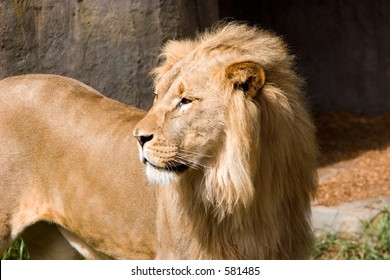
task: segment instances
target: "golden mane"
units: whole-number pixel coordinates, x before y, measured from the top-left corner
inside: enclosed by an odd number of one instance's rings
[[[294,56],[289,53],[286,45],[280,38],[269,32],[242,24],[231,23],[214,29],[200,35],[193,41],[169,41],[162,51],[165,61],[154,72],[157,90],[165,92],[185,70],[188,65],[197,61],[204,62],[200,68],[194,69],[190,76],[195,76],[202,71],[207,72],[219,89],[219,99],[228,100],[225,110],[224,136],[213,155],[214,161],[200,173],[184,176],[174,187],[163,190],[177,196],[186,209],[175,217],[192,225],[192,233],[187,235],[202,239],[194,246],[189,245],[190,257],[199,258],[306,258],[311,245],[310,212],[310,200],[316,189],[316,164],[317,148],[315,138],[315,129],[308,112],[302,88],[303,81],[294,71]],[[249,98],[242,98],[241,94],[231,94],[245,85],[248,75],[252,75],[249,80],[254,85],[253,69],[247,70],[243,64],[258,65],[265,77],[264,84],[256,86],[252,93],[248,91]],[[141,128],[148,120],[148,116],[155,113],[153,108],[141,123]],[[190,221],[186,221],[184,217],[189,212],[193,214]],[[239,65],[237,72],[233,65]],[[169,203],[176,203],[168,198]],[[256,83],[263,78],[258,77]],[[236,71],[233,75],[228,72]],[[158,101],[155,108],[159,108]]]

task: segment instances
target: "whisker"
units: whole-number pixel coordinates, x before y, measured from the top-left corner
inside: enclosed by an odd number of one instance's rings
[[[180,148],[179,153],[182,152],[184,152],[186,154],[198,156],[212,158],[213,156],[202,153],[197,152],[183,149],[181,149]]]
[[[180,156],[183,158],[193,160],[200,158],[198,155],[185,153],[179,152],[176,154]]]
[[[207,166],[198,162],[192,157],[188,155],[179,154],[175,155],[180,159],[186,161],[190,162],[190,163],[198,165],[204,167],[205,167]]]
[[[201,170],[201,167],[199,166],[195,163],[190,162],[181,160],[177,158],[173,160],[173,162],[184,165],[186,165],[192,168],[197,170]]]
[[[184,155],[196,157],[201,158],[213,158],[213,156],[205,154],[197,153],[186,152],[181,151],[178,153],[180,153]]]
[[[188,155],[177,154],[176,159],[177,162],[183,164],[188,165],[195,169],[199,169],[199,170],[207,168],[207,166],[195,161],[189,157],[188,156]]]

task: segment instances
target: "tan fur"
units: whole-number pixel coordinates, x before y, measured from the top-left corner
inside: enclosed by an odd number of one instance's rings
[[[310,199],[316,188],[316,155],[315,130],[307,110],[302,91],[302,82],[293,69],[294,57],[288,53],[287,48],[281,39],[269,32],[239,24],[228,24],[201,35],[192,41],[173,41],[168,43],[162,53],[166,60],[155,71],[156,99],[153,107],[135,128],[134,134],[141,144],[139,148],[141,160],[146,164],[146,171],[150,181],[162,186],[157,187],[158,193],[157,230],[159,243],[158,258],[193,259],[298,259],[308,257],[311,246],[312,235],[310,225]]]
[[[144,116],[144,112],[104,97],[91,88],[77,81],[67,78],[50,75],[27,75],[0,80],[0,254],[20,233],[24,237],[32,258],[47,259],[77,259],[81,257],[92,258],[146,259],[154,258],[157,248],[155,218],[155,189],[148,185],[144,174],[143,167],[138,159],[136,144],[132,134],[135,124]]]

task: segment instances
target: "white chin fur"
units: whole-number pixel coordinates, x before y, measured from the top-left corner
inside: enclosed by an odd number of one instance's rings
[[[146,166],[146,174],[148,179],[150,183],[160,185],[168,185],[172,183],[177,180],[178,176],[175,172],[164,171],[158,170],[147,163]]]

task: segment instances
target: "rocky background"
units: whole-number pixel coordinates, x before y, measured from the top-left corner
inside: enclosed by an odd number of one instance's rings
[[[53,73],[73,77],[90,85],[106,95],[124,102],[146,109],[150,107],[152,101],[150,71],[157,63],[159,50],[167,40],[190,36],[212,25],[222,18],[240,19],[271,29],[285,37],[298,58],[298,70],[308,81],[307,89],[314,111],[326,111],[339,109],[378,114],[390,111],[390,0],[367,1],[361,0],[326,1],[316,0],[277,1],[261,0],[87,0],[0,0],[0,78],[27,73]]]
[[[0,0],[0,78],[27,73],[53,73],[72,77],[85,82],[104,94],[121,101],[146,109],[150,107],[153,98],[149,73],[157,64],[159,52],[164,42],[171,39],[193,35],[196,31],[212,24],[218,20],[217,1],[183,0],[179,1],[167,0],[13,0]]]

